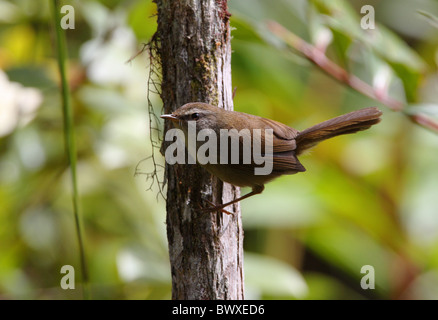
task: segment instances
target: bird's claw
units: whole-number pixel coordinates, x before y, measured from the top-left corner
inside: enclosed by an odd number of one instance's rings
[[[235,214],[231,212],[226,210],[225,209],[220,207],[221,206],[216,206],[215,204],[210,201],[206,199],[205,201],[212,207],[206,208],[201,208],[201,212],[203,213],[207,213],[216,211],[220,211],[228,215],[233,215]]]

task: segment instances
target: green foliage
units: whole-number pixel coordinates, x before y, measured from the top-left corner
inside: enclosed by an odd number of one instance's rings
[[[438,17],[428,12],[422,10],[418,10],[418,13],[422,15],[422,16],[426,18],[426,19],[433,27],[438,28]]]
[[[438,41],[436,23],[438,8],[432,1],[396,1],[374,2],[377,30],[362,30],[360,9],[367,1],[280,0],[239,0],[230,2],[233,54],[232,58],[233,86],[237,87],[234,103],[236,110],[271,118],[301,129],[342,113],[377,104],[384,113],[382,123],[367,131],[325,142],[300,158],[308,172],[281,178],[267,185],[263,194],[241,202],[245,233],[245,263],[247,298],[266,299],[386,299],[401,298],[424,299],[437,297],[438,252],[437,165],[438,135],[407,120],[420,114],[438,119],[438,98],[436,89]],[[143,54],[126,64],[151,37],[156,28],[155,5],[150,1],[74,1],[76,30],[65,30],[69,58],[66,62],[78,152],[77,175],[79,197],[87,246],[92,297],[104,299],[169,299],[171,286],[165,225],[165,203],[148,177],[153,173],[146,94],[149,65],[147,54]],[[52,36],[50,7],[31,0],[0,1],[0,263],[0,298],[61,299],[81,299],[80,264],[71,200],[72,191],[63,138],[60,85]],[[329,58],[371,86],[387,86],[389,96],[406,104],[403,112],[396,112],[329,78],[297,52],[293,52],[267,28],[267,20],[276,21],[311,44],[324,48]],[[74,265],[76,272],[76,290],[60,289],[61,265]],[[362,265],[375,266],[376,290],[362,290],[360,286]],[[151,100],[158,113],[162,103],[157,95],[151,95]],[[400,18],[413,16],[408,30]],[[402,2],[414,10],[405,11]]]

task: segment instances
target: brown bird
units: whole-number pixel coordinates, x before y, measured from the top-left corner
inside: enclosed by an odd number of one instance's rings
[[[207,212],[220,210],[227,213],[223,208],[254,195],[262,192],[266,183],[282,175],[288,175],[306,171],[304,167],[299,161],[297,156],[324,140],[340,135],[353,133],[367,129],[380,122],[381,111],[374,107],[366,108],[348,113],[315,125],[303,131],[299,131],[279,122],[249,114],[226,110],[202,102],[196,102],[183,105],[171,114],[164,115],[160,117],[172,121],[177,128],[183,130],[187,140],[189,121],[195,121],[197,134],[201,129],[210,129],[220,138],[221,129],[228,129],[229,139],[238,138],[239,163],[232,163],[231,158],[233,151],[229,142],[226,147],[228,151],[226,160],[221,163],[220,156],[225,150],[221,148],[218,137],[217,142],[218,150],[216,163],[209,163],[201,164],[205,169],[223,181],[239,187],[252,187],[252,192],[230,202],[204,209]],[[265,175],[255,174],[255,168],[263,167],[254,160],[255,154],[251,154],[251,161],[244,163],[243,158],[245,147],[245,135],[250,135],[254,138],[254,129],[258,129],[264,132],[268,129],[272,129],[272,152],[271,157],[266,157],[266,161],[271,161],[272,171]],[[261,150],[264,150],[266,140],[268,135],[262,133],[259,139]],[[197,140],[196,150],[203,144]],[[236,137],[236,132],[243,132],[240,136]],[[267,156],[261,152],[260,156]]]

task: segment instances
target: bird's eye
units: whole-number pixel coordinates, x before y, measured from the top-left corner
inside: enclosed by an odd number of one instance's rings
[[[196,120],[200,119],[199,118],[199,113],[194,113],[192,114],[191,115],[191,119]]]

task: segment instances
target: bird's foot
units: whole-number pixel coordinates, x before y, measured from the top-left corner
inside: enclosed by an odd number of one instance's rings
[[[212,207],[206,208],[201,208],[201,212],[203,213],[207,213],[216,211],[220,211],[228,215],[234,215],[234,213],[226,210],[224,209],[223,205],[216,205],[210,201],[208,200],[204,200]]]

